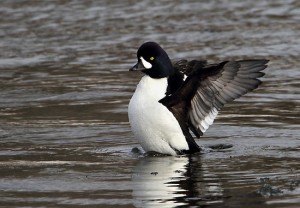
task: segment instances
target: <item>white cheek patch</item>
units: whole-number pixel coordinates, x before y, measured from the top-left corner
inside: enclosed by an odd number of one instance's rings
[[[147,69],[148,69],[152,68],[152,64],[148,62],[142,57],[139,58],[141,59],[143,66]]]

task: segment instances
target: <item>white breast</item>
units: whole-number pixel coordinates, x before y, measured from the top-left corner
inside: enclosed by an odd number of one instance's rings
[[[174,149],[181,150],[188,150],[188,145],[177,120],[169,110],[165,106],[158,102],[158,101],[164,97],[167,87],[167,78],[154,79],[146,75],[143,77],[138,85],[134,94],[130,101],[128,111],[130,125],[135,136],[139,141],[145,151],[154,151],[166,154],[176,155]]]

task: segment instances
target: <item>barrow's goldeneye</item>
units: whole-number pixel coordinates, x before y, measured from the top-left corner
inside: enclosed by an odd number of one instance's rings
[[[205,61],[193,60],[192,61],[182,60],[172,63],[166,52],[156,42],[146,42],[140,46],[137,52],[138,63],[132,67],[130,71],[140,70],[145,74],[140,81],[130,101],[128,109],[129,121],[134,135],[139,141],[143,149],[147,152],[156,152],[169,155],[188,154],[199,152],[200,148],[192,137],[191,132],[198,138],[206,131],[213,122],[221,108],[227,103],[237,98],[258,87],[261,82],[258,78],[264,76],[264,72],[260,72],[266,68],[268,60],[252,60],[226,61],[216,64],[209,64]]]

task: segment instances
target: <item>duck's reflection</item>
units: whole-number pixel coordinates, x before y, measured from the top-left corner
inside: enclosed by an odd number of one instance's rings
[[[133,193],[134,205],[137,207],[173,207],[189,205],[190,206],[197,206],[205,204],[204,202],[208,196],[222,196],[222,190],[220,184],[216,182],[215,177],[209,177],[207,171],[203,168],[200,160],[200,156],[194,157],[153,157],[148,156],[140,159],[133,171],[132,179],[133,185]],[[210,178],[214,179],[211,181],[205,181]]]

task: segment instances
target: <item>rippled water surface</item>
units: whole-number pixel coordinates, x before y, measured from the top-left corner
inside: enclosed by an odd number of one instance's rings
[[[296,0],[255,1],[251,0],[239,1],[136,1],[98,1],[94,0],[80,1],[41,1],[3,0],[0,4],[0,192],[0,207],[293,207],[299,207],[300,203],[300,119],[300,66],[299,62],[300,46],[300,3]],[[157,41],[164,47],[172,58],[206,59],[210,62],[251,58],[265,58],[271,60],[260,88],[225,107],[213,125],[198,142],[204,149],[202,154],[189,157],[144,156],[133,149],[140,146],[132,136],[127,117],[127,105],[142,74],[129,73],[127,69],[135,63],[135,53],[140,44],[149,40]]]

